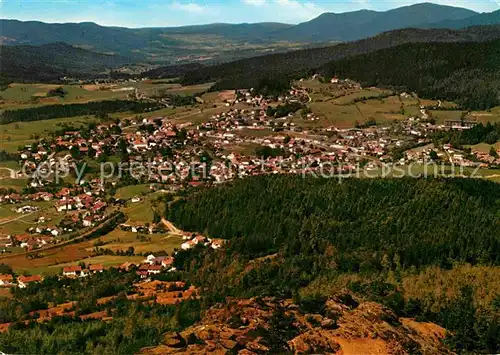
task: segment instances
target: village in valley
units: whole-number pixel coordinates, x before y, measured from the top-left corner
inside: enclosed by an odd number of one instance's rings
[[[224,247],[224,240],[179,229],[163,217],[168,204],[184,191],[227,182],[244,177],[265,174],[312,174],[329,177],[358,177],[397,176],[393,168],[398,167],[401,175],[429,173],[470,176],[477,172],[479,178],[497,179],[496,169],[500,164],[499,145],[479,145],[463,148],[435,138],[441,133],[466,131],[496,115],[500,118],[500,112],[464,112],[454,109],[452,103],[419,99],[416,94],[375,88],[363,88],[354,81],[334,77],[329,80],[315,76],[295,82],[287,94],[266,97],[252,89],[207,93],[197,96],[192,108],[181,108],[174,114],[123,115],[119,117],[106,117],[76,126],[69,120],[59,124],[49,134],[32,139],[12,153],[18,157],[17,163],[2,167],[4,185],[14,184],[0,190],[0,263],[11,265],[16,275],[0,274],[0,288],[25,287],[50,275],[66,278],[90,277],[107,269],[135,272],[141,283],[159,282],[163,274],[176,274],[175,254],[199,247],[218,249]],[[182,284],[168,292],[182,291],[180,298],[158,293],[155,297],[171,304],[196,293]]]

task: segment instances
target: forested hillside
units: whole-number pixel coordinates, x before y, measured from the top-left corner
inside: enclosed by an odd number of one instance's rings
[[[2,81],[35,82],[44,82],[57,81],[62,77],[66,76],[71,77],[84,77],[97,74],[104,71],[126,64],[129,60],[119,56],[96,53],[79,48],[74,47],[65,43],[54,43],[40,46],[30,46],[26,45],[18,46],[1,46],[1,66],[0,77]]]
[[[456,351],[493,352],[500,350],[499,286],[490,290],[497,298],[486,304],[481,289],[475,290],[470,282],[464,282],[462,263],[477,265],[500,265],[498,251],[500,247],[500,186],[494,183],[470,179],[351,179],[339,184],[336,179],[304,178],[297,176],[266,176],[237,181],[228,186],[223,186],[192,193],[171,205],[167,212],[169,218],[183,229],[207,233],[211,236],[227,238],[231,241],[223,251],[209,251],[197,250],[179,253],[176,258],[177,266],[192,272],[193,281],[206,287],[206,296],[218,301],[227,296],[248,297],[259,295],[308,297],[328,296],[346,287],[363,297],[383,303],[402,315],[435,321],[452,331],[447,341]],[[411,289],[415,279],[422,281],[433,268],[438,268],[444,277],[445,270],[453,268],[455,275],[463,281],[444,297],[435,275],[421,295]]]
[[[93,22],[71,23],[46,23],[35,21],[0,20],[2,31],[1,42],[8,45],[22,44],[39,45],[61,41],[100,52],[113,53],[135,58],[157,60],[156,56],[163,57],[190,54],[206,54],[207,47],[217,47],[222,41],[226,43],[251,44],[275,44],[279,42],[300,43],[313,43],[339,41],[351,41],[376,35],[384,31],[406,28],[426,26],[426,24],[434,24],[438,27],[447,27],[439,25],[444,21],[461,21],[484,15],[468,9],[429,3],[421,3],[392,9],[385,11],[363,10],[339,13],[324,13],[317,17],[295,25],[272,22],[231,24],[225,23],[216,23],[203,25],[175,27],[139,28],[111,27],[101,26]],[[205,39],[203,46],[187,48],[201,38]],[[470,25],[487,24],[492,23],[474,19]],[[457,26],[453,28],[461,28],[467,26]]]
[[[463,28],[473,26],[482,26],[500,24],[500,10],[498,10],[490,13],[483,13],[472,16],[459,20],[447,20],[436,23],[428,24],[420,27],[427,28]]]
[[[462,20],[479,14],[475,13],[477,12],[462,8],[440,5],[429,3],[421,3],[389,10],[384,12],[380,12],[371,10],[364,10],[342,13],[324,13],[317,17],[311,20],[283,30],[276,34],[279,39],[290,39],[306,41],[351,41],[373,36],[382,32],[398,29],[406,28],[419,27],[426,23],[437,23],[448,20]]]
[[[344,59],[327,64],[320,70],[324,75],[329,76],[337,75],[343,77],[354,78],[364,86],[387,86],[398,87],[416,92],[422,97],[448,100],[457,102],[463,109],[485,109],[500,105],[500,39],[491,42],[479,43],[431,43],[407,44],[367,54]]]
[[[399,255],[402,266],[418,266],[447,263],[451,260],[500,264],[500,257],[496,251],[500,248],[500,236],[498,208],[500,201],[500,186],[493,183],[471,180],[417,180],[413,179],[347,180],[340,184],[336,179],[304,178],[300,176],[280,176],[276,177],[260,177],[235,182],[230,186],[223,186],[194,193],[187,198],[175,203],[169,210],[169,218],[186,230],[206,231],[209,235],[233,239],[232,250],[252,258],[282,251],[291,256],[304,257],[311,253],[310,257],[315,258],[315,251],[322,255],[329,245],[342,252],[342,267],[355,270],[360,267],[375,267],[382,254]],[[301,255],[295,254],[299,250],[303,251]],[[372,253],[380,254],[373,258]]]
[[[161,334],[166,331],[178,331],[198,320],[199,310],[199,302],[194,300],[185,302],[181,305],[161,305],[154,302],[139,302],[127,299],[126,294],[134,291],[133,283],[137,282],[139,278],[134,271],[126,273],[111,269],[87,278],[67,278],[47,277],[43,282],[24,289],[13,289],[11,298],[0,297],[0,322],[12,322],[8,332],[0,332],[0,345],[6,353],[17,354],[135,354],[141,348],[161,341]],[[62,315],[55,315],[45,322],[38,323],[36,319],[49,307],[66,304],[71,310]],[[99,315],[96,319],[80,316],[91,313]]]
[[[189,64],[177,65],[165,66],[161,66],[144,72],[139,76],[146,78],[172,78],[179,77],[187,73],[192,71],[197,70],[203,67],[200,63],[190,63]]]
[[[69,117],[89,115],[103,116],[111,113],[131,111],[137,113],[145,112],[155,110],[163,107],[156,103],[152,102],[125,100],[110,100],[106,101],[100,101],[85,103],[61,105],[57,104],[24,109],[10,110],[5,110],[0,118],[0,125],[15,122],[23,122],[43,120],[65,117]]]
[[[407,29],[387,32],[368,39],[327,47],[303,50],[287,53],[270,55],[240,60],[219,65],[202,68],[186,74],[183,78],[184,84],[190,84],[214,81],[218,82],[215,88],[220,89],[230,89],[256,87],[262,79],[278,77],[299,77],[306,74],[315,72],[320,67],[331,61],[392,47],[407,43],[436,42],[481,42],[500,38],[500,26],[487,26],[485,27],[474,27],[461,30],[431,29]],[[392,58],[390,63],[398,64]]]
[[[14,45],[29,45],[36,46],[62,42],[95,52],[112,54],[129,58],[136,62],[153,62],[167,64],[179,64],[179,62],[194,62],[211,58],[215,61],[224,61],[257,55],[261,51],[273,50],[284,51],[289,50],[289,46],[296,48],[305,47],[304,43],[299,46],[270,39],[268,34],[291,26],[286,24],[274,23],[236,24],[215,24],[196,26],[153,28],[141,28],[107,27],[90,22],[74,23],[45,23],[38,21],[23,21],[0,19],[1,36],[0,43],[7,46]]]

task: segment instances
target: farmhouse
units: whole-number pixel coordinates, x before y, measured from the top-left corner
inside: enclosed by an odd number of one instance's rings
[[[9,274],[0,274],[0,286],[8,286],[12,284],[13,282],[13,276]]]
[[[479,123],[477,121],[467,120],[446,120],[444,125],[448,128],[461,130],[462,129],[469,129],[473,127]]]
[[[193,238],[192,240],[190,240],[181,244],[181,249],[186,250],[193,248],[197,243]]]
[[[90,265],[89,268],[90,273],[94,273],[93,274],[100,272],[99,273],[103,272],[104,269],[102,264],[93,264],[95,265]]]
[[[63,275],[69,277],[76,277],[81,275],[82,271],[82,270],[81,266],[69,266],[63,268]]]
[[[24,288],[28,287],[29,284],[33,283],[40,282],[43,280],[41,276],[40,275],[26,276],[22,275],[17,278],[19,288]]]

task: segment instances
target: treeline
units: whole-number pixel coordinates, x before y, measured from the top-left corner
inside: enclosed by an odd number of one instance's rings
[[[497,26],[479,28],[472,28],[457,32],[446,30],[421,30],[409,29],[385,33],[370,39],[328,47],[302,50],[293,52],[246,59],[198,69],[184,75],[181,83],[188,84],[216,81],[214,89],[219,90],[257,87],[262,81],[299,79],[320,72],[328,76],[336,75],[361,81],[364,86],[379,85],[415,91],[424,98],[438,98],[457,102],[462,108],[483,109],[500,104],[497,94],[500,86],[499,58],[499,35]],[[470,34],[476,31],[484,31],[485,36],[475,36]],[[488,39],[493,41],[481,42]]]
[[[500,124],[498,123],[493,124],[489,121],[485,126],[481,122],[468,130],[458,131],[456,130],[435,132],[433,135],[433,139],[441,141],[443,143],[450,143],[454,147],[458,148],[464,145],[475,145],[481,143],[494,144],[500,140]]]
[[[336,76],[353,78],[359,81],[362,86],[387,86],[400,88],[404,90],[417,92],[421,97],[435,99],[442,99],[455,102],[464,109],[486,109],[500,104],[500,98],[498,94],[500,87],[500,39],[491,42],[479,43],[419,43],[407,44],[329,63],[320,70],[326,76]]]
[[[228,296],[243,297],[264,296],[293,297],[306,301],[320,297],[328,297],[346,287],[362,298],[379,302],[393,309],[398,315],[436,322],[450,331],[446,341],[454,351],[462,353],[494,353],[500,351],[500,296],[486,307],[479,307],[469,288],[464,287],[460,293],[444,296],[437,285],[424,298],[416,298],[414,293],[405,294],[405,277],[425,275],[430,265],[444,272],[461,262],[480,265],[500,265],[500,259],[496,251],[500,246],[498,204],[500,200],[500,187],[496,183],[470,179],[351,179],[339,184],[337,180],[295,176],[266,176],[236,181],[229,186],[194,191],[167,207],[168,218],[185,230],[204,232],[210,236],[231,239],[223,251],[214,251],[203,248],[179,252],[176,256],[176,267],[190,273],[192,282],[203,287],[205,297],[213,302],[222,301]]]
[[[0,73],[0,83],[21,82],[60,82],[61,78],[65,77],[82,78],[89,78],[110,68],[115,68],[130,62],[126,58],[114,55],[105,54],[92,52],[81,48],[77,48],[65,43],[59,42],[38,46],[23,45],[17,46],[0,46],[0,51],[2,54],[2,69]]]
[[[182,76],[188,72],[193,71],[199,69],[203,67],[203,65],[196,63],[190,63],[186,64],[166,66],[163,66],[140,73],[140,77],[145,78],[173,78]]]
[[[0,162],[7,161],[18,161],[20,157],[19,154],[16,154],[8,152],[4,150],[0,150]]]
[[[266,112],[267,116],[278,118],[284,117],[291,113],[294,113],[303,107],[302,103],[297,102],[293,102],[291,103],[287,103],[283,105],[277,105],[276,107],[268,106],[267,110]]]
[[[164,100],[174,107],[187,106],[193,105],[197,102],[196,97],[201,96],[203,92],[190,95],[183,95],[173,94],[167,91],[168,89],[159,89],[153,97],[157,99],[162,99]]]
[[[85,103],[62,105],[52,105],[36,107],[26,109],[10,110],[4,111],[0,118],[0,124],[6,124],[14,122],[23,122],[43,120],[59,118],[89,115],[104,116],[108,114],[120,112],[128,112],[139,113],[157,110],[162,106],[156,103],[142,101],[120,100],[109,100],[107,101],[101,101]]]
[[[325,47],[300,50],[286,53],[274,54],[239,60],[218,65],[205,67],[189,72],[183,76],[182,81],[185,84],[203,83],[217,80],[219,89],[232,89],[256,87],[260,80],[267,77],[290,76],[295,76],[307,73],[314,73],[316,69],[331,61],[392,47],[406,43],[439,42],[467,42],[486,41],[500,38],[500,26],[484,26],[482,27],[472,27],[461,30],[435,29],[405,29],[386,32],[371,38]]]
[[[134,293],[133,283],[138,281],[139,277],[135,273],[135,269],[127,273],[120,272],[115,269],[110,269],[90,277],[73,279],[67,278],[47,277],[42,283],[31,285],[25,289],[13,289],[12,298],[0,298],[0,322],[12,322],[7,332],[0,333],[1,350],[8,353],[67,354],[135,354],[143,347],[158,344],[163,333],[167,331],[178,331],[200,319],[200,301],[190,300],[180,305],[161,305],[154,303],[127,300],[127,294]],[[66,313],[75,312],[62,316],[56,316],[43,324],[37,323],[38,310],[46,309],[51,304],[61,304],[74,301],[73,306]],[[79,316],[102,311],[102,317],[109,319],[81,320]],[[116,296],[107,303],[98,302],[98,298]]]
[[[292,263],[302,263],[306,274],[322,268],[321,260],[329,253],[334,253],[338,268],[344,271],[360,271],[379,270],[382,258],[386,255],[392,260],[396,255],[402,267],[420,267],[432,264],[446,266],[455,261],[500,265],[500,257],[496,251],[500,246],[500,231],[497,227],[500,218],[497,213],[500,189],[496,183],[465,179],[447,180],[386,179],[346,180],[340,185],[336,179],[304,178],[297,176],[269,176],[236,181],[232,185],[205,190],[191,195],[172,204],[168,211],[168,218],[185,230],[205,232],[212,236],[233,239],[228,251],[250,259],[280,252]],[[284,277],[277,282],[293,282],[294,277]]]

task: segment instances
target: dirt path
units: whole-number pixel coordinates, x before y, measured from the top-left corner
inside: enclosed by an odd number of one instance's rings
[[[4,221],[0,221],[0,225],[2,225],[10,223],[18,220],[28,216],[34,213],[35,212],[28,212],[30,213],[20,215],[20,216]],[[25,221],[21,221],[28,224],[33,224],[35,223],[30,223]]]
[[[2,176],[1,175],[0,180],[3,179],[8,179],[6,178],[14,179],[18,179],[21,177],[18,177],[16,171],[13,169],[5,167],[0,167],[0,171],[5,170],[9,172],[10,176],[11,177]]]
[[[183,231],[177,228],[173,223],[169,221],[164,218],[161,219],[161,220],[164,225],[168,228],[171,233],[181,235],[183,234]]]
[[[52,244],[46,247],[43,247],[39,249],[35,249],[26,253],[25,252],[5,255],[0,255],[0,259],[5,260],[16,258],[21,256],[24,257],[27,255],[36,254],[42,253],[50,250],[59,249],[71,244],[76,244],[84,240],[90,236],[95,232],[100,229],[104,227],[109,223],[112,223],[117,217],[118,219],[118,214],[115,214],[116,211],[111,213],[103,220],[97,225],[87,230],[81,235],[58,244]],[[27,214],[22,216],[23,217],[27,216]]]

